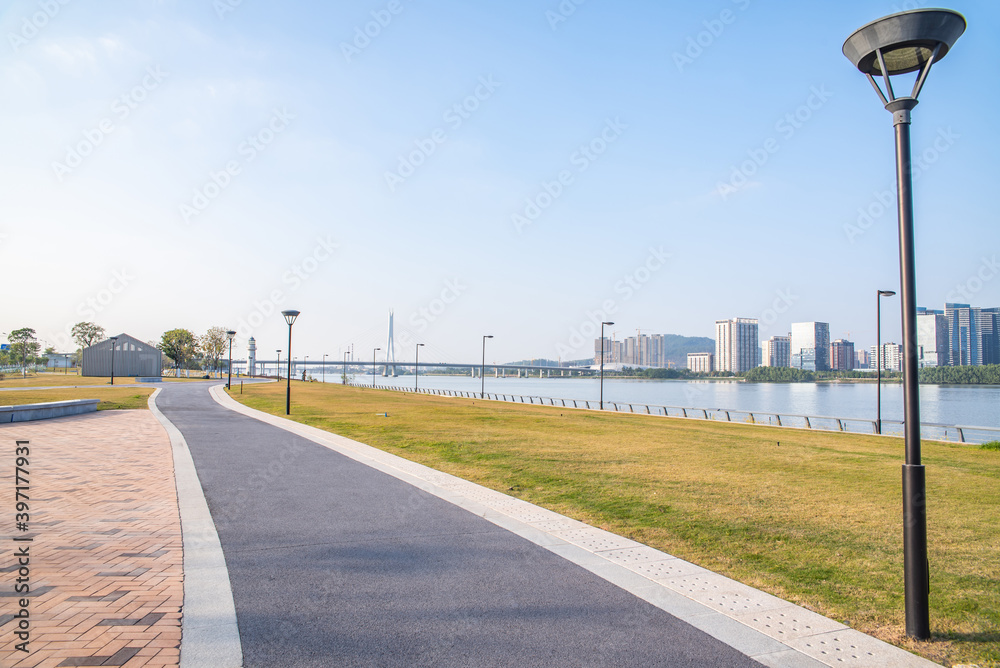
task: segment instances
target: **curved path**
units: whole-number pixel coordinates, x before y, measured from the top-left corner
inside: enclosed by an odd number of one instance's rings
[[[931,665],[831,621],[750,589],[682,561],[527,504],[332,435],[240,407],[223,395],[214,401],[207,386],[177,384],[163,389],[155,403],[186,439],[225,555],[246,667],[365,666],[709,666]],[[719,612],[713,605],[747,608]],[[740,613],[754,619],[736,621]]]

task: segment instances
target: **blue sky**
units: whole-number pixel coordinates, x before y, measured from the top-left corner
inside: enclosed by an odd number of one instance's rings
[[[712,336],[716,318],[761,317],[763,337],[787,332],[792,321],[830,321],[832,336],[874,344],[874,291],[899,287],[891,116],[840,51],[846,36],[868,21],[924,2],[763,3],[758,0],[718,0],[712,3],[560,1],[479,3],[449,1],[267,2],[260,0],[149,0],[122,4],[16,0],[0,14],[0,84],[6,92],[0,114],[0,253],[5,290],[0,332],[31,325],[47,343],[62,349],[68,327],[83,319],[148,340],[175,326],[201,333],[214,324],[239,329],[238,349],[253,334],[264,352],[287,347],[281,308],[303,311],[295,330],[296,354],[337,357],[352,343],[361,360],[384,343],[387,311],[396,310],[398,359],[411,359],[414,342],[427,343],[422,360],[478,360],[482,334],[493,334],[488,359],[581,358],[591,354],[593,323],[607,316],[620,337],[641,331]],[[914,113],[913,144],[921,170],[915,186],[919,303],[939,309],[946,300],[1000,306],[999,231],[994,207],[999,127],[987,119],[999,96],[993,80],[1000,62],[1000,10],[995,2],[969,1],[948,5],[966,15],[970,28],[932,74]],[[898,301],[885,303],[884,338],[898,340]]]

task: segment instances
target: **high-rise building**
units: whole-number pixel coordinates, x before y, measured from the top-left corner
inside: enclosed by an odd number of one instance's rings
[[[807,322],[805,323],[792,323],[791,346],[792,366],[812,371],[826,371],[830,369],[829,349],[830,345],[829,324],[821,322]]]
[[[782,367],[789,367],[791,364],[791,340],[790,336],[772,336],[769,340],[764,342],[763,346],[761,362],[761,366]]]
[[[945,312],[948,322],[948,328],[950,355],[950,365],[957,366],[978,365],[982,364],[979,309],[968,304],[945,303]]]
[[[856,350],[856,369],[866,369],[873,368],[870,363],[870,356],[868,351],[864,350]]]
[[[902,371],[902,361],[903,353],[901,345],[893,343],[886,343],[882,345],[882,353],[881,362],[883,371]],[[878,359],[878,346],[870,346],[870,368],[877,369]]]
[[[936,311],[918,308],[917,322],[918,368],[944,366],[950,365],[951,359],[949,344],[949,332],[948,319],[942,311]]]
[[[836,371],[852,371],[855,367],[855,346],[853,342],[848,341],[841,339],[833,341],[830,345],[830,369]]]
[[[980,319],[979,328],[981,336],[982,364],[1000,364],[1000,308],[981,308],[980,313]]]
[[[687,367],[691,372],[698,373],[710,373],[715,370],[714,363],[714,355],[711,353],[688,353],[687,358]]]
[[[759,332],[758,320],[754,318],[737,318],[733,319],[716,321],[716,346],[715,361],[716,369],[723,372],[742,373],[759,366],[758,330]]]

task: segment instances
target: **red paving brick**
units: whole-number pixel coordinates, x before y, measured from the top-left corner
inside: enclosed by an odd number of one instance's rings
[[[182,544],[170,443],[164,430],[148,411],[107,411],[76,417],[0,426],[0,518],[0,625],[0,666],[15,668],[48,668],[76,658],[104,656],[143,650],[120,666],[178,666],[183,595]],[[30,597],[30,653],[15,649],[17,620],[7,618],[18,611],[18,598],[10,596],[17,577],[15,551],[23,545],[30,545],[30,585],[33,592],[46,586],[52,589]],[[29,534],[20,533],[15,526],[15,443],[18,439],[30,441]],[[152,613],[166,613],[148,626],[132,624]],[[14,537],[34,536],[31,543],[15,543]]]

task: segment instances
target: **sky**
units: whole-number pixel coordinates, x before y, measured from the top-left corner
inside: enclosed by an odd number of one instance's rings
[[[820,2],[540,0],[536,1],[378,0],[372,1],[152,0],[118,3],[71,0],[13,0],[0,4],[0,276],[3,286],[0,333],[31,326],[45,345],[70,351],[69,329],[80,320],[156,342],[164,331],[183,327],[199,335],[214,325],[236,330],[235,358],[255,336],[261,360],[289,347],[281,309],[302,311],[293,329],[294,356],[370,359],[375,346],[385,348],[389,311],[395,312],[396,360],[411,360],[419,342],[422,361],[472,362],[480,358],[485,334],[487,361],[589,358],[602,319],[618,339],[638,332],[713,337],[716,319],[759,317],[761,339],[789,332],[791,322],[829,321],[832,337],[875,344],[875,290],[899,287],[892,122],[870,86],[840,50],[855,29],[886,14],[930,5],[918,0]],[[990,0],[965,0],[948,6],[966,15],[969,29],[930,75],[913,115],[918,303],[936,309],[948,301],[1000,307],[1000,233],[995,206],[1000,125],[989,120],[1000,95],[994,81],[1000,62],[1000,5]],[[899,299],[884,300],[883,341],[899,341]]]

